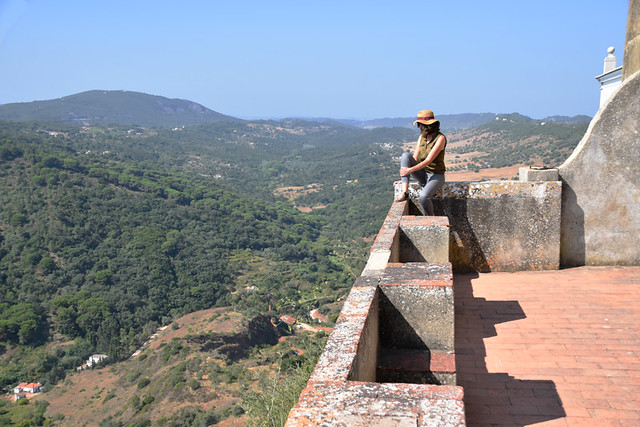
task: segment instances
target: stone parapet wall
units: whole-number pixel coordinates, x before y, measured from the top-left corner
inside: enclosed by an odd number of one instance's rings
[[[429,217],[409,215],[410,203],[393,203],[383,224],[370,250],[370,256],[362,274],[366,276],[380,274],[387,267],[387,263],[412,262],[421,262],[440,263],[449,262],[449,219],[442,217]],[[428,235],[428,239],[423,238]]]
[[[558,269],[560,264],[560,236],[562,183],[558,181],[538,181],[532,182],[510,181],[488,181],[484,182],[446,182],[433,200],[436,215],[448,217],[450,224],[449,258],[455,272],[521,271]],[[421,213],[416,199],[420,188],[418,184],[410,184],[411,205],[408,212]],[[400,185],[396,184],[395,193],[401,192]],[[544,173],[554,176],[554,169]]]
[[[526,182],[508,181],[471,183],[463,182],[446,183],[433,201],[438,216],[424,217],[414,201],[420,188],[410,185],[410,200],[393,203],[372,247],[369,259],[361,277],[356,280],[315,369],[298,403],[290,413],[286,426],[362,426],[366,425],[415,426],[437,425],[452,426],[465,424],[463,389],[456,385],[453,271],[506,271],[555,269],[559,268],[561,183],[556,181],[557,171],[540,172],[524,171],[528,179],[547,179],[547,181]]]
[[[372,426],[406,427],[425,426],[460,426],[465,425],[462,387],[446,386],[388,383],[356,382],[341,383],[329,381],[310,384],[302,393],[298,403],[291,412],[285,426],[290,427],[329,426],[359,427]]]
[[[362,276],[355,281],[325,348],[299,401],[289,414],[286,426],[454,426],[465,425],[463,389],[455,384],[454,321],[454,301],[451,264],[447,261],[449,224],[447,218],[437,217],[426,218],[408,215],[408,202],[395,202],[392,206],[372,247],[369,261]]]

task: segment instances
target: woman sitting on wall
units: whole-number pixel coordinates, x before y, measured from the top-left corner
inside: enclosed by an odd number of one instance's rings
[[[400,172],[403,192],[395,201],[402,201],[408,199],[408,189],[410,176],[417,180],[423,187],[420,194],[419,201],[427,215],[434,215],[433,205],[431,199],[437,190],[441,188],[445,181],[445,165],[444,161],[446,142],[446,138],[440,131],[440,122],[434,118],[432,110],[423,110],[417,113],[417,119],[414,123],[420,130],[420,135],[416,143],[413,155],[409,152],[404,152],[401,159],[401,167]]]

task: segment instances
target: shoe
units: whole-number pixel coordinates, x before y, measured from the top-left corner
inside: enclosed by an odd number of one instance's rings
[[[403,192],[401,196],[397,197],[394,201],[397,202],[404,201],[408,199],[409,197],[409,193],[407,192]]]

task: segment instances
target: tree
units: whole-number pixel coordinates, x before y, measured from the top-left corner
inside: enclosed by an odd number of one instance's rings
[[[0,339],[18,342],[21,344],[33,344],[46,336],[47,328],[47,324],[40,307],[34,305],[29,303],[20,303],[10,306],[6,304],[0,304]]]
[[[45,275],[51,274],[54,270],[56,266],[55,262],[51,257],[47,256],[45,256],[38,262],[37,269],[39,270]]]
[[[275,328],[271,321],[271,316],[263,314],[256,316],[250,320],[247,326],[247,334],[250,344],[254,346],[264,344],[275,345],[278,341],[278,336]]]

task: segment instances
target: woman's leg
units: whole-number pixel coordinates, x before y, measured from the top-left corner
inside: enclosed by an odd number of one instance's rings
[[[417,164],[411,153],[407,151],[406,151],[402,153],[400,164],[401,168],[408,168],[413,166]],[[401,180],[403,184],[403,188],[404,188],[406,184],[406,188],[408,188],[409,179],[409,175],[405,175],[407,176],[401,176]]]
[[[434,216],[434,210],[433,205],[431,199],[438,189],[442,187],[445,181],[445,177],[444,174],[427,174],[427,181],[422,190],[420,194],[419,201],[422,206],[427,214],[427,215]]]
[[[407,168],[415,166],[418,163],[410,152],[405,151],[401,158],[401,167],[407,167]],[[421,185],[425,185],[426,181],[426,175],[423,169],[422,169],[411,174],[412,177],[418,181]],[[410,176],[406,175],[401,177],[402,184],[408,187]]]
[[[417,162],[411,153],[407,151],[402,153],[401,162],[401,167],[410,167],[415,166]],[[405,176],[401,176],[402,187],[403,195],[395,200],[398,201],[405,200],[408,193],[408,189],[410,178],[409,174]],[[417,180],[421,185],[425,185],[426,181],[425,182],[426,175],[424,170],[420,170],[411,174],[412,177]]]

